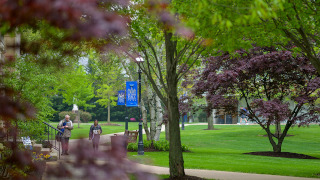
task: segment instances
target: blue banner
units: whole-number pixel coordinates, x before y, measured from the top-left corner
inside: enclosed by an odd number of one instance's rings
[[[137,81],[127,81],[126,84],[126,106],[129,107],[137,107],[138,105],[138,93],[137,95],[138,90],[137,85]]]
[[[122,90],[118,91],[118,98],[117,105],[125,105],[125,90]]]

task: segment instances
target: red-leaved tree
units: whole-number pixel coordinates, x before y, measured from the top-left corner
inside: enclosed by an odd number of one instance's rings
[[[199,80],[195,85],[193,91],[197,96],[201,96],[206,93],[206,98],[211,109],[216,109],[225,108],[225,110],[233,110],[238,101],[243,98],[245,101],[249,111],[249,119],[256,122],[266,131],[274,152],[281,152],[281,147],[289,129],[295,124],[302,125],[308,125],[309,123],[319,121],[319,107],[316,102],[320,95],[320,91],[316,91],[320,88],[320,77],[316,70],[306,58],[298,55],[294,56],[290,51],[278,51],[272,48],[259,48],[257,47],[249,51],[240,50],[236,52],[235,56],[228,53],[223,53],[222,55],[209,58],[205,61],[205,68]],[[282,122],[286,124],[281,133],[272,133],[270,126],[274,124],[278,124]]]
[[[74,41],[87,40],[99,38],[107,39],[112,36],[125,34],[128,20],[126,17],[120,15],[110,7],[115,6],[126,5],[127,0],[116,1],[112,0],[0,0],[0,34],[11,33],[17,31],[21,27],[37,28],[38,21],[43,21],[52,26],[66,30],[68,35],[65,37],[64,41]],[[11,61],[14,61],[14,57],[8,57],[8,56],[1,60],[0,61],[0,73],[2,77],[0,77],[0,119],[7,121],[20,118],[33,118],[35,114],[32,106],[17,97],[19,93],[7,87],[2,81],[5,75],[3,71],[3,66]],[[8,48],[17,48],[15,47],[5,47]],[[20,46],[18,43],[16,46]],[[25,47],[19,47],[23,49]]]

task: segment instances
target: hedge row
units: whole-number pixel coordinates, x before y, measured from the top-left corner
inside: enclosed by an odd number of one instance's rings
[[[85,123],[91,121],[92,119],[92,117],[90,113],[82,111],[80,111],[80,121]],[[70,116],[70,120],[73,121],[75,120],[76,116],[76,114],[71,111],[63,111],[59,113],[59,119],[61,120],[65,118],[65,115],[69,115]]]
[[[153,141],[153,148],[152,145],[152,141],[144,141],[144,146],[145,150],[150,148],[155,150],[162,151],[169,151],[169,141],[165,140],[162,140],[158,141]],[[138,143],[129,143],[127,147],[127,150],[130,151],[137,151],[138,149]],[[187,145],[183,144],[181,146],[182,151],[185,152],[190,152],[190,148]]]

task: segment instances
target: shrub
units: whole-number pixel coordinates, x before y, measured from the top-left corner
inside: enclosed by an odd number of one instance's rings
[[[132,151],[137,151],[138,149],[138,143],[128,143],[127,150]]]
[[[70,120],[73,121],[75,120],[76,114],[71,111],[63,111],[59,113],[59,120],[61,120],[65,118],[65,115],[69,115],[70,116]]]
[[[154,150],[155,149],[159,151],[169,151],[169,141],[163,140],[159,140],[161,141],[153,141]],[[138,149],[138,143],[129,143],[127,147],[127,150],[130,151],[137,151]],[[151,148],[152,141],[144,141],[144,148]],[[181,146],[183,152],[185,152],[190,151],[189,147],[183,144]]]
[[[155,141],[154,144],[155,149],[162,151],[169,151],[169,141],[163,140],[159,141]]]
[[[184,144],[181,145],[182,151],[183,152],[190,152],[190,148]]]
[[[88,112],[80,111],[80,118],[81,122],[83,122],[87,123],[87,122],[91,121],[92,117],[92,115]],[[63,111],[59,113],[59,119],[61,120],[65,118],[65,114],[66,116],[67,114],[70,115],[70,120],[73,121],[75,120],[76,116],[76,114],[71,111]]]
[[[80,118],[81,122],[83,122],[87,123],[87,122],[91,121],[92,117],[92,115],[88,112],[86,112],[80,111]]]

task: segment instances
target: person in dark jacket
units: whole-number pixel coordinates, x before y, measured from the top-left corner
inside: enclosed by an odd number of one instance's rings
[[[94,120],[94,126],[93,124],[90,128],[89,135],[89,140],[92,140],[93,146],[94,151],[98,150],[99,143],[100,139],[100,134],[102,133],[102,129],[100,125],[98,124],[98,120]]]

